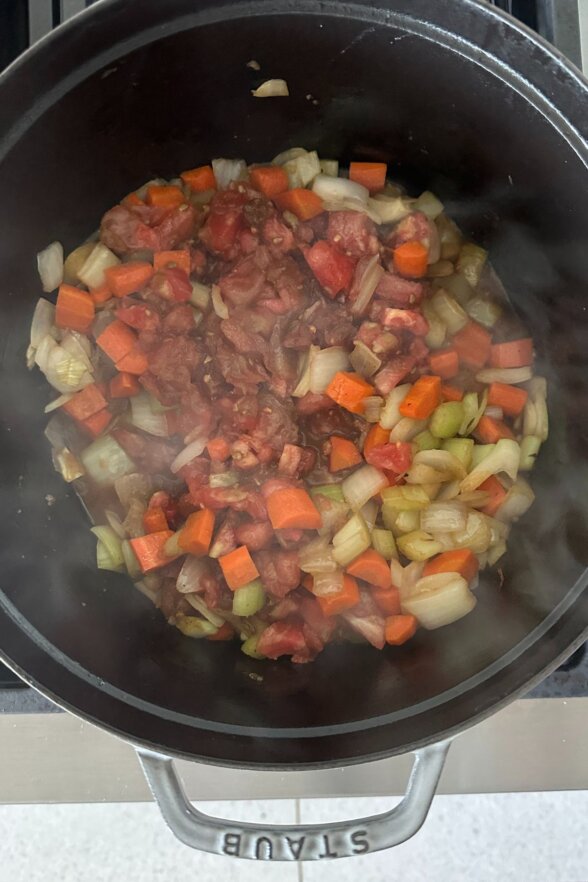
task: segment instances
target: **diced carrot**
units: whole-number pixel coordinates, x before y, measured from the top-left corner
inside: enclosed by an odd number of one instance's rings
[[[147,573],[166,565],[173,559],[165,554],[164,549],[167,542],[174,534],[172,530],[164,530],[156,533],[152,533],[139,537],[130,539],[129,541],[143,573]]]
[[[117,319],[107,326],[96,339],[96,343],[109,358],[115,363],[119,361],[135,348],[137,343],[137,338],[134,332],[125,324]]]
[[[513,368],[533,365],[533,342],[531,337],[492,345],[490,352],[490,363],[493,367],[500,368]]]
[[[329,471],[334,472],[349,468],[354,465],[359,464],[362,460],[362,456],[353,441],[334,435],[329,438],[330,445],[329,460]]]
[[[203,509],[189,515],[184,525],[179,532],[178,543],[181,549],[186,552],[196,556],[201,556],[207,553],[210,546],[214,526],[215,516],[213,511],[208,509]]]
[[[408,241],[396,247],[393,252],[393,265],[396,272],[403,276],[410,278],[420,278],[426,274],[428,263],[428,250],[421,242],[415,241]]]
[[[446,551],[427,561],[423,570],[423,577],[440,573],[453,572],[457,573],[469,582],[473,580],[477,573],[479,568],[478,557],[469,549],[455,549],[457,550]]]
[[[268,515],[274,529],[319,529],[322,525],[322,518],[311,497],[303,488],[288,487],[273,492],[266,501]]]
[[[288,190],[289,186],[289,180],[286,171],[280,166],[265,166],[256,168],[251,170],[249,175],[252,185],[270,199],[275,197]]]
[[[518,387],[498,382],[495,382],[490,385],[488,393],[488,405],[500,407],[506,415],[516,417],[521,413],[525,406],[528,396],[527,391]]]
[[[274,201],[282,211],[286,210],[290,211],[299,219],[304,221],[309,220],[323,212],[323,205],[321,199],[312,191],[302,188],[294,188],[283,193],[276,197]]]
[[[168,530],[169,526],[164,510],[161,506],[154,506],[146,509],[143,518],[143,525],[146,533],[155,533]]]
[[[153,206],[158,206],[172,208],[177,207],[186,201],[183,192],[179,187],[172,185],[152,185],[147,188],[146,203]]]
[[[112,413],[106,409],[100,411],[81,421],[77,421],[80,428],[93,438],[97,438],[107,427],[110,423],[113,417]]]
[[[107,302],[112,298],[112,294],[108,285],[104,284],[96,288],[90,290],[90,295],[95,305],[96,306],[100,306]]]
[[[381,588],[374,585],[371,589],[371,596],[382,613],[387,616],[397,615],[401,613],[400,593],[398,589],[393,585],[387,588]]]
[[[121,204],[127,207],[131,207],[135,206],[144,205],[144,201],[134,192],[131,192],[123,199]]]
[[[349,168],[349,179],[367,188],[371,194],[376,193],[384,188],[386,181],[387,167],[386,163],[378,162],[351,162]]]
[[[154,271],[153,267],[150,263],[138,261],[133,261],[128,263],[109,267],[104,270],[105,281],[113,295],[120,298],[124,297],[140,290],[151,278]]]
[[[365,439],[363,447],[363,454],[365,458],[374,447],[381,446],[389,442],[390,430],[386,430],[378,423],[372,426]]]
[[[481,369],[487,362],[490,355],[491,347],[491,334],[484,328],[475,322],[471,321],[454,335],[452,342],[461,363],[473,370]]]
[[[383,588],[389,588],[392,583],[390,566],[383,556],[374,549],[368,549],[361,554],[346,567],[347,572],[354,577],[373,585]]]
[[[421,420],[426,419],[430,416],[441,401],[441,379],[437,376],[427,375],[423,375],[416,381],[399,406],[399,410],[402,415],[417,420]]]
[[[213,169],[210,165],[206,165],[182,172],[180,176],[183,181],[195,192],[204,192],[210,190],[216,190],[217,186],[216,180]]]
[[[208,636],[207,640],[214,641],[225,641],[232,640],[235,636],[235,631],[232,627],[228,622],[224,622],[222,626],[213,634]]]
[[[208,442],[206,446],[211,460],[217,462],[223,462],[229,458],[230,454],[231,448],[228,442],[225,438],[219,436],[214,438],[213,438]]]
[[[415,616],[407,614],[405,615],[393,615],[387,618],[385,624],[385,638],[387,643],[391,645],[402,645],[413,636],[417,629],[418,622]]]
[[[353,577],[346,574],[343,578],[342,588],[339,592],[332,594],[317,596],[317,600],[323,612],[327,616],[333,616],[338,614],[357,605],[360,600],[359,588],[357,582]]]
[[[502,439],[509,439],[514,440],[514,434],[507,425],[503,422],[487,416],[482,416],[477,425],[474,431],[476,438],[484,444],[492,444]]]
[[[188,249],[154,252],[153,257],[153,267],[155,271],[165,268],[169,266],[174,266],[184,270],[189,277],[191,270],[191,257]]]
[[[107,407],[107,401],[96,383],[92,383],[74,395],[62,408],[67,414],[78,421],[82,421]]]
[[[490,494],[490,498],[486,505],[480,510],[485,514],[493,518],[506,498],[507,492],[502,484],[496,476],[492,475],[478,487],[478,489]]]
[[[57,327],[75,330],[81,333],[86,333],[90,328],[95,316],[95,307],[91,295],[81,289],[63,283],[59,288],[56,304],[55,320]]]
[[[374,387],[365,381],[362,377],[355,373],[338,371],[333,378],[326,390],[326,395],[342,407],[353,413],[360,414],[364,413],[364,399],[374,394]]]
[[[119,372],[116,376],[111,379],[109,387],[109,393],[111,398],[126,398],[131,397],[140,393],[141,387],[135,376],[127,372]]]
[[[451,401],[460,401],[463,399],[464,391],[452,385],[448,384],[442,384],[441,389],[441,397],[444,402]]]
[[[459,359],[456,350],[452,348],[440,350],[430,353],[429,360],[430,366],[432,373],[437,375],[444,379],[450,379],[456,376],[459,371]]]
[[[228,553],[219,557],[218,561],[220,565],[227,584],[232,591],[250,582],[259,576],[259,572],[250,555],[248,548],[243,545]]]
[[[137,346],[116,362],[116,366],[119,371],[128,373],[139,376],[146,372],[149,365],[147,357],[143,351]]]

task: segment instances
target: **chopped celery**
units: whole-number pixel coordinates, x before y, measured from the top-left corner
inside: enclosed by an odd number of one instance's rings
[[[256,634],[249,637],[242,643],[241,647],[241,651],[246,655],[254,659],[261,659],[265,657],[257,652],[257,646],[259,639],[259,635]]]
[[[529,435],[524,437],[520,444],[521,452],[520,469],[525,471],[533,469],[536,457],[539,451],[542,442],[538,436],[533,435]]]
[[[328,484],[326,485],[322,485],[311,488],[310,494],[313,498],[317,493],[338,502],[344,502],[344,497],[340,484]]]
[[[430,430],[433,436],[443,439],[452,438],[458,433],[464,417],[464,408],[461,402],[454,402],[441,403],[433,413],[430,422]]]
[[[176,622],[177,628],[186,636],[193,638],[203,638],[215,634],[218,628],[209,621],[193,616],[182,615],[177,617]]]
[[[424,430],[413,438],[413,442],[419,451],[423,450],[438,449],[442,446],[440,439],[433,436],[433,434],[428,430]]]
[[[263,607],[265,602],[265,593],[263,585],[260,579],[256,579],[239,588],[234,593],[232,611],[234,615],[245,617],[253,615]]]
[[[98,538],[97,552],[98,568],[103,569],[110,569],[119,571],[124,566],[124,559],[121,547],[121,540],[114,530],[109,525],[91,527],[91,532]]]
[[[106,485],[113,484],[115,480],[134,470],[134,464],[123,449],[111,435],[107,434],[100,437],[90,444],[80,455],[81,462],[89,476],[98,484]]]
[[[419,529],[420,525],[420,512],[417,510],[406,510],[398,512],[396,520],[396,528],[398,532],[404,534],[413,532]]]
[[[444,550],[442,544],[434,539],[430,534],[420,530],[416,530],[402,536],[397,539],[397,545],[400,552],[408,559],[414,561],[424,561]]]
[[[130,577],[134,581],[141,579],[142,572],[135,554],[129,541],[125,539],[121,543],[121,549],[127,571]]]
[[[382,518],[385,528],[390,531],[395,535],[396,533],[396,520],[400,511],[391,505],[384,504],[381,510]]]
[[[428,420],[415,420],[408,417],[403,417],[394,427],[391,431],[390,436],[390,441],[394,443],[399,442],[407,442],[412,440],[418,434],[425,429]]]
[[[495,447],[495,444],[488,444],[482,445],[478,444],[474,444],[470,466],[467,471],[476,467],[488,456],[492,453]]]
[[[422,305],[422,310],[424,315],[427,320],[429,327],[428,333],[425,337],[425,341],[430,349],[437,349],[442,347],[445,341],[447,329],[445,324],[434,309],[430,300],[425,300]]]
[[[344,567],[357,557],[361,553],[369,548],[371,544],[371,539],[369,530],[363,518],[360,514],[355,514],[350,519],[333,537],[333,550],[332,555],[334,559],[339,565]]]
[[[468,438],[451,438],[443,441],[443,449],[448,451],[459,460],[468,471],[472,464],[473,452],[475,444],[473,440]]]
[[[430,502],[429,496],[419,485],[406,485],[402,486],[390,487],[384,489],[381,494],[384,504],[399,510],[421,510],[427,507]]]
[[[482,270],[487,260],[488,252],[484,249],[472,243],[467,243],[462,246],[457,263],[458,271],[463,274],[470,285],[474,288],[478,285],[481,276]]]
[[[96,560],[98,569],[107,570],[117,572],[123,572],[123,565],[115,562],[111,556],[107,547],[101,540],[98,540],[96,548]]]
[[[396,559],[398,556],[395,539],[393,533],[388,529],[375,528],[372,532],[372,544],[375,550],[387,560]]]
[[[475,392],[467,393],[464,397],[461,403],[463,410],[463,419],[457,434],[464,436],[471,434],[476,427],[484,412],[486,405],[488,393],[486,389],[482,394],[480,400]]]

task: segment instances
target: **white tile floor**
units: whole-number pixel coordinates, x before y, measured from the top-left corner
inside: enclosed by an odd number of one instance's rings
[[[425,826],[415,838],[390,852],[321,864],[287,864],[271,865],[199,854],[188,849],[171,837],[153,804],[0,806],[0,879],[7,882],[151,882],[167,879],[196,879],[200,882],[349,882],[382,882],[399,877],[404,882],[563,882],[585,882],[588,878],[588,792],[437,797]],[[394,799],[315,800],[302,800],[297,808],[295,800],[274,802],[202,803],[207,812],[236,818],[291,823],[298,813],[302,821],[321,821],[377,812],[392,806]]]

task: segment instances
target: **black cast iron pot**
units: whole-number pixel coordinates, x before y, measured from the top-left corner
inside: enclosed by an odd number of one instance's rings
[[[177,835],[196,847],[249,857],[291,859],[359,853],[396,843],[416,831],[426,814],[446,750],[446,739],[510,701],[553,668],[587,636],[588,606],[584,591],[588,561],[588,310],[587,85],[570,65],[524,28],[477,0],[381,0],[349,4],[321,0],[215,0],[104,0],[29,51],[0,78],[0,268],[2,388],[0,563],[0,654],[22,677],[59,704],[140,746],[152,785]],[[234,645],[186,640],[121,576],[96,571],[93,542],[81,505],[52,468],[43,432],[48,391],[42,375],[25,369],[27,332],[39,288],[34,254],[55,238],[68,250],[91,232],[101,214],[131,189],[158,174],[166,177],[224,154],[259,161],[297,144],[316,149],[325,157],[387,160],[391,173],[414,192],[430,187],[468,234],[483,243],[537,344],[540,372],[549,377],[551,432],[533,476],[538,501],[511,535],[502,588],[496,571],[483,576],[475,613],[441,632],[421,632],[409,646],[378,651],[360,645],[332,646],[308,666],[250,660]],[[362,762],[422,747],[403,805],[378,822],[332,825],[326,847],[322,829],[259,831],[207,820],[183,805],[168,755],[221,764],[283,769]],[[289,99],[255,100],[249,91],[268,77],[285,77],[291,90]],[[253,58],[262,66],[260,74],[245,65]]]

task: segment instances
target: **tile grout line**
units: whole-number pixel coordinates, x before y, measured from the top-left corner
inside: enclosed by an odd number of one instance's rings
[[[300,799],[296,797],[295,802],[295,822],[297,826],[300,826],[301,820]],[[298,882],[303,882],[303,861],[297,861]]]

